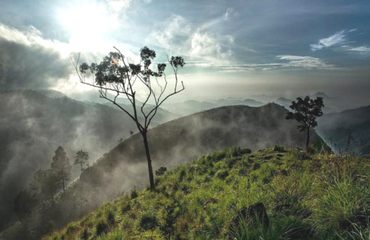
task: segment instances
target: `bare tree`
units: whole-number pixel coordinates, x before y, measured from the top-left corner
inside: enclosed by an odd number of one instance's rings
[[[179,68],[185,65],[183,58],[178,56],[169,58],[168,62],[172,68],[174,75],[174,87],[169,92],[167,77],[165,73],[166,63],[158,63],[156,69],[151,69],[152,60],[156,57],[156,52],[146,47],[142,48],[140,52],[141,61],[137,64],[130,63],[127,57],[122,54],[121,51],[114,47],[117,52],[110,52],[99,65],[94,63],[90,65],[86,63],[79,64],[80,54],[75,62],[71,57],[71,59],[81,82],[82,83],[99,89],[100,97],[105,99],[115,105],[132,119],[135,123],[143,139],[149,172],[150,188],[153,192],[155,188],[152,165],[147,135],[148,129],[160,106],[169,98],[185,89],[183,82],[179,83],[177,75]],[[129,101],[129,108],[123,104],[118,102],[119,96],[122,96]],[[138,90],[145,91],[145,96],[141,99],[144,101],[140,103],[137,96]],[[88,74],[92,78],[86,77]]]

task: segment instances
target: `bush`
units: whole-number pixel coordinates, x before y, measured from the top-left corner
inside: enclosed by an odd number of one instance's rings
[[[123,205],[121,210],[122,214],[124,214],[131,210],[131,206],[129,201],[126,201]]]
[[[164,173],[168,170],[167,169],[166,167],[160,167],[159,169],[155,171],[155,173],[157,176],[161,176],[165,174]]]
[[[108,224],[109,224],[111,225],[115,223],[115,218],[113,212],[109,211],[107,216],[107,220]]]
[[[108,225],[103,221],[101,221],[97,224],[96,229],[96,235],[99,236],[103,234],[107,233],[108,227]]]
[[[224,180],[225,180],[225,178],[229,175],[228,170],[220,170],[219,173],[218,171],[216,176],[221,179]]]
[[[134,188],[131,192],[130,197],[131,195],[131,199],[134,199],[138,197],[138,191],[135,189]]]
[[[157,225],[157,221],[156,216],[152,213],[146,213],[142,215],[140,219],[140,227],[144,229],[145,230],[149,230],[154,229]]]
[[[179,181],[181,182],[186,175],[186,170],[183,168],[181,168],[179,175]]]
[[[273,151],[278,152],[286,152],[285,148],[283,146],[275,145],[274,144]]]

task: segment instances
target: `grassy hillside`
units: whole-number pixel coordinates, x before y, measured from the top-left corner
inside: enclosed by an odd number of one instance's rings
[[[277,146],[253,153],[248,149],[232,148],[206,155],[191,163],[187,163],[156,178],[156,192],[134,190],[113,201],[108,202],[81,219],[70,223],[64,228],[43,238],[49,240],[74,239],[232,239],[304,239],[368,239],[369,235],[370,185],[370,178],[368,174],[370,167],[369,159],[350,156],[327,155],[308,155],[299,149],[288,149]],[[269,225],[267,229],[250,214],[245,218],[238,214],[239,210],[258,202],[263,203],[267,210]]]
[[[214,109],[188,116],[158,126],[148,131],[151,154],[153,161],[153,168],[157,169],[162,166],[173,168],[181,164],[192,161],[203,155],[232,146],[247,146],[254,150],[262,149],[275,144],[292,147],[297,146],[304,146],[306,137],[304,133],[298,131],[295,124],[290,121],[285,120],[286,110],[282,107],[275,104],[270,104],[257,108],[242,106],[231,106]],[[59,224],[85,213],[95,206],[99,206],[103,202],[113,198],[122,192],[131,189],[135,186],[141,189],[148,183],[147,165],[141,136],[136,134],[123,142],[106,154],[93,165],[85,170],[80,177],[66,192],[64,202],[60,202],[59,209],[63,209],[63,214],[54,220]],[[317,135],[313,132],[312,137],[317,139]]]

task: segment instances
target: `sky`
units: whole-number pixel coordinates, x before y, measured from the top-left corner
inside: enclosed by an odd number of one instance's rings
[[[292,98],[321,91],[330,96],[350,100],[362,105],[370,105],[370,1],[342,0],[306,0],[246,0],[242,1],[224,0],[81,0],[77,1],[65,0],[2,0],[0,11],[0,90],[48,88],[60,91],[77,99],[84,100],[98,97],[97,91],[79,83],[77,76],[70,59],[80,52],[82,59],[91,62],[100,62],[104,56],[117,47],[134,62],[139,60],[139,50],[146,45],[157,52],[156,62],[165,62],[168,56],[177,55],[182,56],[187,64],[179,72],[179,78],[184,81],[186,89],[174,101],[194,99],[203,100],[229,97],[248,98],[262,94]]]

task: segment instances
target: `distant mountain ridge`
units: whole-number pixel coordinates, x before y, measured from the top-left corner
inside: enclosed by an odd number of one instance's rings
[[[318,118],[318,123],[317,131],[323,139],[337,151],[344,151],[347,147],[349,138],[351,137],[348,151],[353,151],[357,153],[370,154],[370,106],[366,106],[355,109],[345,110],[341,112],[337,113],[324,114],[322,117]]]

